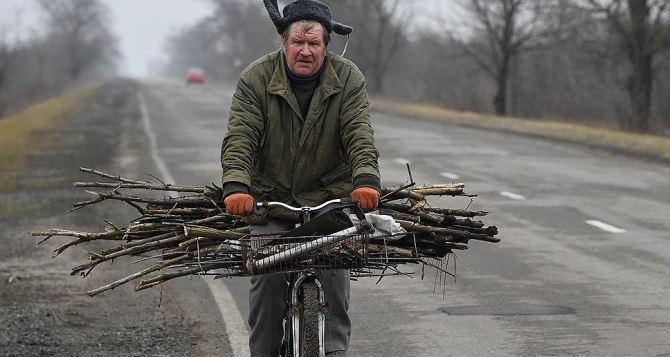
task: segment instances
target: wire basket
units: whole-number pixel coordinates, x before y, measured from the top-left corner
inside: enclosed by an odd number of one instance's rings
[[[369,235],[352,234],[348,235],[329,235],[302,237],[280,237],[276,235],[251,235],[240,240],[245,271],[249,275],[310,270],[345,269],[359,269],[365,267],[369,260]]]
[[[217,278],[248,276],[275,273],[284,273],[316,270],[349,269],[352,278],[367,277],[379,277],[395,275],[409,275],[414,274],[400,271],[399,266],[410,263],[433,267],[442,272],[451,275],[445,271],[449,261],[441,258],[430,258],[418,253],[415,234],[411,233],[396,235],[374,236],[363,234],[343,234],[289,237],[282,237],[283,231],[274,233],[250,234],[238,240],[231,240],[221,244],[213,251],[209,250],[202,255],[198,254],[196,258],[185,261],[176,267],[199,270],[201,275],[213,275]],[[401,248],[393,245],[391,241],[403,238],[406,248]]]

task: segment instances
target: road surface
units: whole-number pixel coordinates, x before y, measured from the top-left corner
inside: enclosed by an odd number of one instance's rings
[[[493,211],[485,220],[499,227],[503,241],[499,244],[472,242],[470,250],[457,254],[458,277],[433,293],[435,283],[432,274],[425,279],[387,278],[377,285],[373,280],[354,282],[351,304],[354,327],[351,350],[353,356],[538,355],[655,355],[670,352],[670,167],[567,144],[374,113],[373,122],[380,153],[383,182],[388,185],[406,182],[405,162],[410,162],[417,183],[464,182],[469,192],[480,194],[470,207]],[[222,86],[190,86],[158,81],[144,84],[142,91],[152,129],[157,139],[157,153],[177,182],[203,184],[220,180],[220,142],[224,134],[231,90]],[[224,282],[242,316],[247,316],[246,281],[239,279]],[[444,198],[438,204],[461,209],[469,204],[468,198]]]
[[[384,185],[406,183],[405,163],[410,162],[416,183],[465,182],[467,191],[480,195],[472,202],[466,198],[442,198],[434,205],[492,211],[484,220],[499,227],[501,244],[472,241],[468,250],[457,254],[457,278],[435,283],[435,274],[428,268],[425,279],[400,277],[352,282],[351,313],[353,321],[351,356],[524,356],[547,355],[670,356],[670,170],[669,166],[562,143],[376,113],[372,114]],[[69,203],[88,197],[70,187],[78,166],[88,166],[141,178],[148,171],[180,184],[201,185],[220,181],[219,151],[226,124],[231,88],[217,85],[191,86],[169,80],[152,80],[137,85],[124,81],[110,86],[96,101],[83,108],[72,122],[55,131],[61,140],[42,153],[31,158],[24,171],[10,177],[21,184],[12,190],[0,189],[0,241],[0,355],[15,356],[63,355],[109,356],[114,355],[205,355],[246,356],[247,279],[184,278],[165,284],[164,289],[134,293],[129,285],[90,299],[80,293],[138,269],[124,260],[107,266],[83,280],[68,277],[69,268],[81,263],[82,253],[74,249],[53,260],[49,253],[58,243],[49,241],[36,248],[25,238],[26,232],[54,227],[99,231],[102,218],[133,218],[127,208],[111,204],[62,216]]]

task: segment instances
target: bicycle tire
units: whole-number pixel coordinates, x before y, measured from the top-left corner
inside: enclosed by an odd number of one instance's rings
[[[290,322],[291,317],[289,315],[284,322],[284,337],[282,341],[282,344],[280,352],[280,357],[294,357],[293,348],[292,329],[292,325]]]
[[[319,332],[318,319],[321,312],[321,306],[319,296],[319,288],[314,280],[304,281],[302,288],[302,295],[301,328],[300,350],[301,352],[300,357],[319,357]]]

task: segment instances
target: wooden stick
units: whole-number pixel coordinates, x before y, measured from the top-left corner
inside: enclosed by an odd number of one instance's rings
[[[139,285],[135,289],[135,291],[139,291],[179,277],[208,272],[210,270],[227,267],[231,264],[226,262],[227,263],[211,263],[213,264],[204,263],[200,266],[194,267],[179,271],[167,273],[163,273],[157,276],[144,280],[140,281]]]
[[[143,189],[148,190],[171,191],[180,192],[201,193],[205,192],[206,188],[202,186],[184,186],[168,184],[157,186],[154,184],[149,182],[145,183],[121,183],[99,182],[74,182],[73,187],[90,188],[110,188],[117,189],[121,188],[128,189]]]
[[[245,227],[227,230],[220,230],[201,226],[185,225],[184,228],[185,235],[188,237],[206,237],[221,240],[238,239],[250,233],[249,227]]]
[[[432,207],[425,207],[424,209],[428,211],[438,213],[464,217],[486,216],[490,212],[486,211],[472,211],[461,209],[451,209]]]
[[[151,273],[181,262],[193,257],[197,252],[191,252],[169,260],[159,262],[153,266],[147,268],[123,278],[93,290],[87,291],[87,295],[91,296],[91,297],[103,292],[113,289],[119,286]],[[205,255],[210,253],[216,250],[216,247],[209,248],[200,250],[200,254]]]
[[[81,232],[59,229],[51,229],[46,232],[32,232],[31,236],[46,236],[46,238],[40,241],[39,244],[54,236],[69,236],[78,238],[78,239],[68,242],[54,249],[54,256],[57,256],[64,252],[67,248],[77,245],[84,242],[88,242],[96,240],[121,240],[124,233],[123,231],[115,230],[106,232],[98,233]]]
[[[396,220],[402,227],[409,231],[415,231],[433,233],[440,233],[468,240],[473,239],[486,241],[496,243],[501,240],[498,238],[492,237],[485,234],[472,233],[465,231],[450,228],[442,227],[436,227],[428,226],[417,224],[413,222],[400,220]]]
[[[411,188],[411,191],[425,196],[430,195],[450,195],[454,196],[456,195],[460,195],[464,193],[464,184],[459,184],[457,185],[439,185],[419,187]]]
[[[125,201],[132,202],[158,205],[160,207],[171,207],[175,205],[203,205],[208,206],[211,204],[209,200],[200,196],[192,196],[158,199],[134,196],[130,196],[118,193],[119,192],[103,192],[85,191],[97,196],[95,199],[79,202],[73,204],[74,207],[79,207],[94,204],[108,199],[113,200]]]
[[[446,215],[465,217],[485,216],[490,212],[484,211],[473,211],[458,209],[452,209],[432,207],[424,207],[423,210],[430,212]],[[410,210],[411,206],[395,203],[383,203],[379,206],[382,208],[387,208],[406,213]]]
[[[101,251],[100,255],[106,255],[120,251],[124,249],[130,248],[136,246],[142,245],[147,243],[164,239],[172,237],[179,234],[179,232],[175,230],[176,231],[161,234],[157,235],[147,238],[128,242],[116,247]]]
[[[166,247],[174,243],[179,242],[185,238],[183,235],[176,235],[176,236],[169,238],[151,242],[143,245],[126,248],[104,256],[99,257],[91,262],[73,268],[71,275],[83,272],[85,270],[89,270],[89,274],[93,268],[102,263],[125,255],[131,255]],[[89,275],[86,272],[84,276]]]
[[[425,200],[425,196],[421,194],[408,189],[403,189],[405,190],[400,190],[390,195],[389,194],[389,199],[399,199],[406,198],[413,199],[417,201]],[[391,190],[387,188],[382,188],[382,194],[387,194],[392,192],[394,190]]]
[[[124,178],[119,175],[116,175],[110,174],[100,171],[93,169],[82,167],[79,168],[81,172],[90,173],[99,176],[112,179],[121,182],[139,184],[150,184],[150,182],[145,181],[141,181]]]

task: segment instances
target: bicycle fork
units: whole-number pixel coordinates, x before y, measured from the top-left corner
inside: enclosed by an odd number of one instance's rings
[[[321,284],[314,273],[306,273],[300,275],[293,285],[291,296],[292,314],[292,340],[294,357],[313,357],[311,356],[303,356],[301,340],[301,318],[304,308],[298,308],[301,304],[299,294],[305,282],[312,283],[317,287],[319,299],[318,318],[318,329],[319,357],[325,357],[325,315],[324,311],[326,306],[324,294]]]

